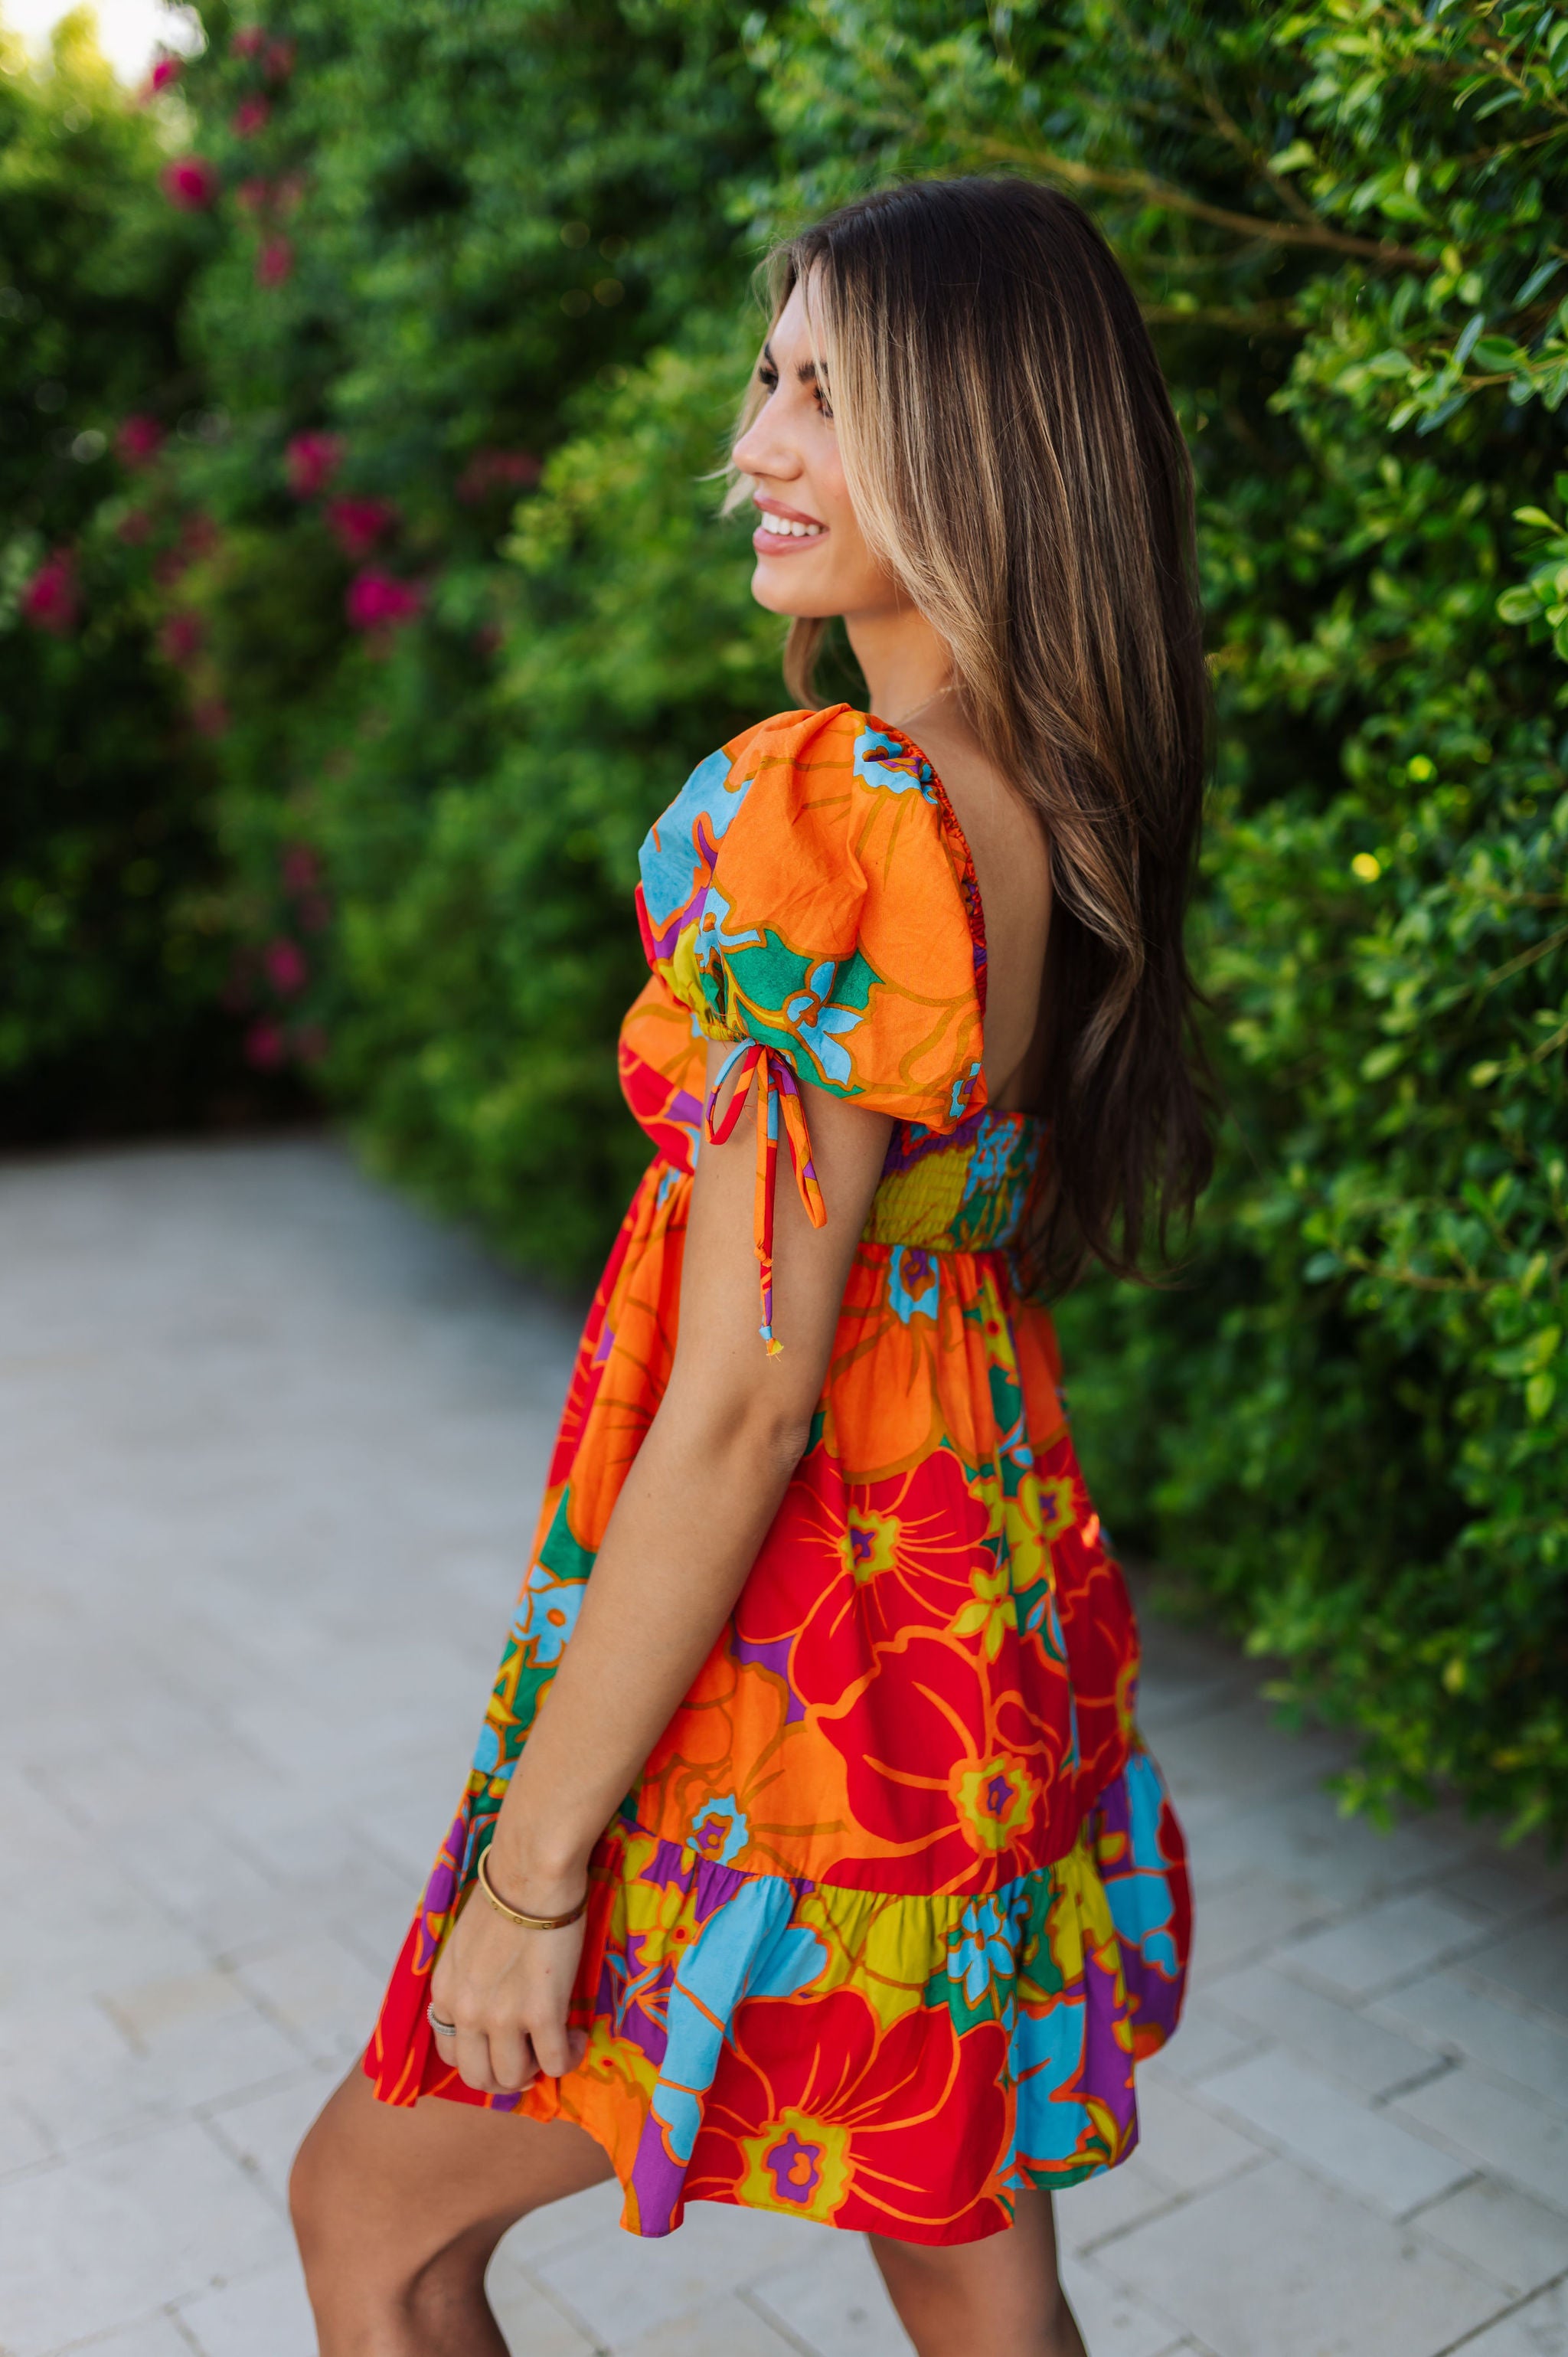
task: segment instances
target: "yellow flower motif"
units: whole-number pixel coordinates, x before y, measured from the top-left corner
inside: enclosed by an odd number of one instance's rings
[[[980,1635],[983,1654],[989,1663],[994,1661],[1002,1646],[1004,1632],[1017,1628],[1015,1601],[1012,1591],[1010,1567],[1005,1563],[988,1572],[976,1568],[971,1575],[975,1598],[958,1613],[951,1626],[958,1636]]]
[[[845,2125],[820,2122],[792,2107],[788,2107],[758,2136],[740,2139],[747,2165],[738,2195],[742,2204],[780,2212],[828,2222],[848,2191],[850,2177],[849,2130]]]
[[[1021,1761],[1012,1755],[999,1754],[972,1766],[957,1768],[950,1783],[950,1792],[967,1834],[978,1850],[997,1852],[1004,1848],[1029,1820],[1037,1792],[1037,1783]]]
[[[1037,1486],[1040,1501],[1041,1521],[1049,1538],[1061,1537],[1076,1524],[1073,1508],[1074,1481],[1069,1475],[1039,1481]]]
[[[853,1505],[849,1510],[846,1536],[851,1573],[857,1583],[867,1584],[881,1573],[894,1567],[900,1525],[897,1517],[876,1513]]]
[[[963,1902],[868,1892],[823,1884],[800,1901],[798,1920],[820,1935],[828,1961],[811,1986],[814,1996],[845,1986],[854,1987],[873,2008],[883,2029],[923,2006],[925,1987],[945,1948],[944,1908],[956,1916]]]

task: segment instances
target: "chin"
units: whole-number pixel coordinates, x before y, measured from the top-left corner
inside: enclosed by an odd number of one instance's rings
[[[843,610],[841,606],[826,600],[820,592],[813,594],[807,584],[769,578],[769,559],[760,557],[756,564],[750,588],[754,601],[766,609],[791,619],[828,619]]]

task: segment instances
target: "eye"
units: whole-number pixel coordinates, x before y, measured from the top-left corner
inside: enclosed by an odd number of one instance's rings
[[[825,420],[832,420],[834,413],[828,396],[822,384],[818,382],[813,388],[819,413]]]
[[[767,393],[770,393],[777,390],[779,380],[778,371],[771,362],[765,361],[759,363],[757,371],[757,381]]]

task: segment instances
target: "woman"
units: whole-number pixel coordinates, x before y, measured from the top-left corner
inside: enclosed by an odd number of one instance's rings
[[[1132,295],[1090,221],[1066,199],[1019,182],[916,183],[851,205],[774,257],[774,318],[733,455],[739,498],[756,505],[754,595],[790,621],[789,678],[804,708],[762,723],[701,765],[645,843],[637,902],[651,975],[620,1037],[624,1092],[657,1151],[612,1253],[582,1340],[527,1581],[463,1802],[399,1961],[366,2061],[330,2101],[295,2167],[295,2211],[325,2357],[502,2351],[481,2277],[504,2229],[538,2206],[617,2174],[630,2231],[661,2236],[701,2198],[864,2230],[920,2357],[1064,2357],[1083,2348],[1058,2284],[1050,2194],[1120,2160],[1135,2141],[1133,2065],[1176,2026],[1189,1929],[1181,1836],[1133,1725],[1136,1633],[1063,1424],[1050,1323],[1034,1297],[1094,1257],[1128,1271],[1153,1221],[1188,1209],[1208,1170],[1200,1103],[1184,1054],[1191,992],[1180,935],[1201,799],[1205,703],[1185,450]],[[843,617],[869,706],[811,708],[811,656],[827,617]]]

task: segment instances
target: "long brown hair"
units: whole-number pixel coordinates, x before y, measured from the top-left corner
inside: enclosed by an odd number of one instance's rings
[[[1048,1061],[1040,1109],[1050,1120],[1032,1255],[1038,1281],[1059,1290],[1092,1258],[1133,1276],[1152,1226],[1163,1254],[1173,1219],[1186,1220],[1211,1170],[1202,1060],[1191,1030],[1196,993],[1182,942],[1206,778],[1208,704],[1196,584],[1191,467],[1148,334],[1126,279],[1092,220],[1065,195],[1019,178],[912,181],[858,199],[776,249],[767,269],[775,320],[797,281],[807,282],[850,495],[869,545],[951,648],[957,694],[983,748],[1039,814],[1050,846],[1055,898],[1044,986]],[[824,623],[796,620],[786,649],[786,680],[806,705]]]

